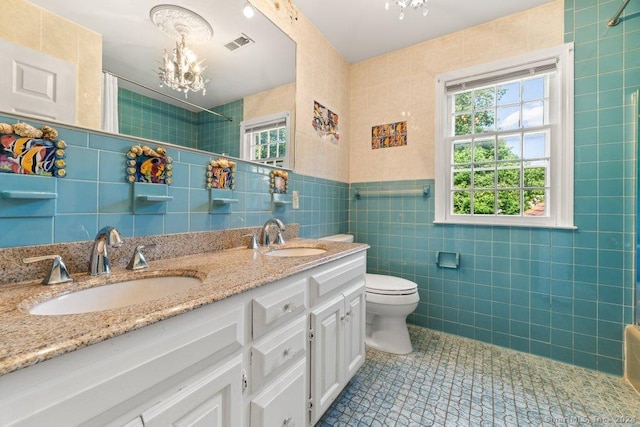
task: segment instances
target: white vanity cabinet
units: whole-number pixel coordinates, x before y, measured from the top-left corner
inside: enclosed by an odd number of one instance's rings
[[[364,307],[366,252],[358,252],[277,281],[11,373],[0,377],[0,426],[159,426],[176,425],[183,426],[272,427],[312,426],[364,362],[365,311]],[[69,321],[82,321],[80,316]]]
[[[310,281],[318,302],[311,310],[309,318],[310,324],[310,396],[309,405],[311,426],[315,423],[331,404],[364,362],[365,356],[365,268],[364,259],[355,258],[343,263],[338,263],[325,270],[313,275]]]
[[[181,407],[183,417],[191,410],[184,402],[204,397],[216,399],[216,390],[225,390],[218,394],[227,403],[241,400],[242,374],[236,363],[222,367],[240,357],[246,342],[246,307],[231,299],[212,304],[14,372],[0,377],[0,426],[31,426],[124,425],[141,417],[154,417],[152,409],[160,402],[166,407]],[[232,414],[222,414],[233,423],[223,425],[240,425],[242,412],[238,411]]]

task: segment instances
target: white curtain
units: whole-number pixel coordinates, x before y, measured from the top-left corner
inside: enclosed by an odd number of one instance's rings
[[[102,130],[110,132],[119,133],[118,110],[118,78],[110,74],[103,71],[102,86]]]

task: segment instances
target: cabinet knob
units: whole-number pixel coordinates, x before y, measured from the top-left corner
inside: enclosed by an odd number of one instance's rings
[[[287,302],[283,307],[283,312],[288,313],[292,312],[296,308],[296,304],[292,302]]]
[[[294,351],[290,348],[286,348],[283,352],[283,356],[284,358],[293,357],[296,353],[296,351]]]
[[[347,311],[343,317],[341,319],[345,322],[349,322],[350,320],[351,312],[349,311]]]
[[[288,417],[283,420],[283,427],[295,427],[295,420],[292,419],[294,418]]]

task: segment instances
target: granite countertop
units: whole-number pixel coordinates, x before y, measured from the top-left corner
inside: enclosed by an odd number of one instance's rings
[[[238,248],[172,258],[149,262],[149,270],[131,271],[121,268],[114,268],[109,276],[90,276],[86,274],[73,274],[74,282],[47,286],[41,285],[41,279],[0,286],[0,376],[8,373],[139,328],[283,278],[345,256],[366,250],[368,246],[364,244],[344,243],[295,238],[280,247],[321,247],[327,250],[324,254],[301,257],[276,257],[264,255],[268,248],[261,248],[257,250]],[[67,315],[37,316],[27,312],[34,305],[65,293],[132,279],[161,276],[191,276],[201,279],[203,284],[177,294],[141,304],[97,312]]]

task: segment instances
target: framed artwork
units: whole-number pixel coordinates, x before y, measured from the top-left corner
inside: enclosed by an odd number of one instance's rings
[[[154,150],[146,146],[140,146],[136,145],[131,147],[130,151],[126,155],[127,159],[126,180],[131,183],[138,182],[170,185],[172,182],[173,171],[172,158],[166,155],[166,150],[161,147]]]
[[[235,187],[235,183],[236,163],[225,158],[221,157],[216,160],[211,160],[207,166],[206,180],[207,178],[207,188],[224,189],[228,189],[233,190]]]
[[[377,149],[394,147],[407,146],[407,122],[405,121],[374,126],[372,127],[371,142],[371,149]]]
[[[274,194],[287,194],[288,178],[288,172],[281,170],[273,170],[270,174],[270,192]]]
[[[316,132],[321,138],[326,139],[336,144],[339,142],[339,118],[338,114],[328,109],[316,101],[314,101],[314,110],[312,124],[313,127]]]
[[[59,133],[53,128],[46,125],[39,129],[24,123],[17,123],[13,125],[0,122],[0,172],[18,174],[62,177],[66,176],[66,142],[57,139]]]

